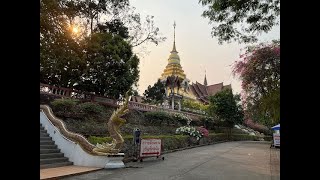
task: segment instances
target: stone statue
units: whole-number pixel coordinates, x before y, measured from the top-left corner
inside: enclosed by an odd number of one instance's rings
[[[123,145],[124,141],[119,131],[120,127],[124,124],[125,124],[126,120],[121,117],[128,113],[129,109],[128,108],[129,96],[128,92],[126,92],[124,104],[120,106],[117,110],[113,112],[112,116],[109,119],[107,123],[108,129],[108,131],[110,135],[113,139],[112,143],[105,143],[99,144],[99,142],[93,150],[93,152],[99,155],[103,155],[116,154],[120,151]]]

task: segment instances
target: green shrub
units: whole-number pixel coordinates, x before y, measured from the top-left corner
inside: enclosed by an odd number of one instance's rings
[[[238,134],[233,134],[229,140],[227,134],[221,133],[216,134],[214,133],[210,133],[208,137],[205,137],[195,142],[193,138],[193,140],[187,135],[163,135],[155,136],[149,135],[141,136],[141,138],[146,139],[161,139],[162,141],[162,151],[165,151],[178,149],[185,148],[189,146],[211,144],[209,143],[234,140],[232,141],[251,140],[257,140],[258,137],[248,135]],[[133,136],[131,135],[124,135],[123,138],[125,142],[123,147],[122,150],[126,155],[131,156],[133,153]],[[92,144],[96,145],[98,143],[102,144],[100,143],[106,142],[111,143],[112,139],[111,137],[99,137],[91,136],[88,139]]]
[[[88,139],[89,142],[95,145],[98,143],[100,144],[106,142],[111,143],[112,139],[111,137],[103,137],[89,136]]]
[[[264,139],[266,141],[272,141],[273,140],[273,136],[265,136]]]
[[[202,122],[205,128],[209,130],[215,129],[214,128],[214,121],[213,117],[212,117],[204,116],[206,117],[201,117],[200,120],[200,122]]]
[[[51,101],[52,108],[54,111],[59,112],[59,111],[62,112],[70,112],[74,111],[75,106],[78,104],[79,100],[71,99],[55,99],[55,101],[54,99],[52,103]]]
[[[189,122],[189,125],[191,121],[192,123],[192,119],[188,116],[184,115],[186,114],[178,113],[173,113],[175,114],[171,115],[174,122],[178,122],[178,124],[176,123],[174,123],[181,126],[182,125],[187,125]]]
[[[197,112],[201,114],[206,114],[206,113],[208,109],[208,105],[205,105],[196,101],[192,100],[184,99],[182,102],[182,107],[187,111],[189,111],[197,113]]]
[[[230,140],[235,141],[244,141],[246,140],[257,141],[259,138],[256,136],[245,134],[232,134],[231,133]]]
[[[161,125],[162,123],[169,124],[172,122],[172,118],[169,113],[163,112],[155,111],[153,112],[147,112],[145,113],[145,117],[147,118],[150,123],[150,124],[157,125]]]
[[[86,103],[82,103],[78,105],[80,112],[82,112],[86,117],[95,116],[93,117],[98,117],[97,119],[99,119],[99,117],[102,117],[106,116],[106,111],[104,107],[103,106],[96,103],[90,102],[84,102]]]

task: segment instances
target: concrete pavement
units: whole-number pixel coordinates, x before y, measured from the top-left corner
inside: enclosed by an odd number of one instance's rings
[[[200,147],[171,153],[163,155],[166,159],[164,160],[153,158],[146,159],[142,162],[131,162],[126,164],[126,168],[122,169],[106,170],[105,169],[90,173],[71,177],[61,178],[65,180],[136,180],[207,180],[211,179],[218,180],[280,180],[280,149],[269,148],[271,143],[252,141],[239,141],[237,142],[229,142]]]

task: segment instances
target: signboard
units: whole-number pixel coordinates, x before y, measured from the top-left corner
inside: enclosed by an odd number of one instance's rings
[[[140,153],[140,157],[147,157],[156,156],[160,156],[161,152],[161,139],[141,139]]]
[[[276,133],[273,134],[274,146],[280,146],[280,134]]]

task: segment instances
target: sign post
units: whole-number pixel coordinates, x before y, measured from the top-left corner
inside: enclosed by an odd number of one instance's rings
[[[280,148],[280,134],[279,133],[275,133],[274,132],[273,137],[274,146],[279,146]]]
[[[161,139],[141,139],[141,143],[139,157],[141,163],[142,161],[142,159],[146,157],[155,157],[159,158],[161,155],[161,146],[162,144]],[[162,157],[162,160],[164,160],[164,157]]]

